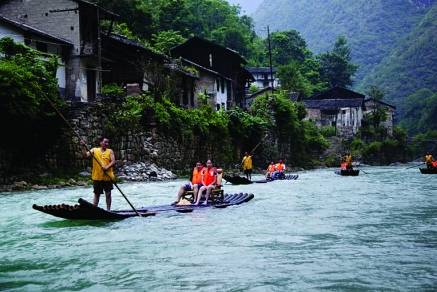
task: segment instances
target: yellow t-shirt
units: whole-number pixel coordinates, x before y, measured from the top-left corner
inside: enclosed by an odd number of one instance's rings
[[[92,164],[92,180],[99,181],[110,181],[114,179],[113,167],[107,170],[105,174],[101,166],[105,166],[109,164],[111,161],[111,150],[107,148],[103,153],[101,148],[93,148],[92,150],[91,148],[91,153],[96,159],[92,158],[93,163]],[[97,159],[100,163],[101,165],[95,160]]]
[[[432,163],[433,162],[433,158],[432,155],[426,155],[425,158],[425,162],[428,163]]]
[[[243,165],[243,168],[244,170],[251,169],[253,168],[252,157],[253,156],[244,156],[242,161]]]

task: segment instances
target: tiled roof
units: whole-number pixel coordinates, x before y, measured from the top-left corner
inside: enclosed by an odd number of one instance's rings
[[[363,99],[333,99],[313,100],[308,99],[303,101],[306,108],[318,109],[325,110],[334,110],[342,108],[346,108],[361,107],[363,106]]]
[[[10,19],[3,16],[0,16],[0,22],[3,22],[13,26],[23,31],[40,37],[45,38],[58,43],[70,45],[74,45],[69,41],[65,39],[58,37],[26,24],[15,21]]]
[[[253,74],[258,73],[270,73],[270,67],[247,67],[246,69],[251,73]],[[276,73],[277,71],[277,70],[274,66],[272,69],[273,73]]]

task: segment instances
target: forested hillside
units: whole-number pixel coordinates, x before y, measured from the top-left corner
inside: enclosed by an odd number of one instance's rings
[[[437,4],[433,7],[406,38],[398,43],[394,49],[362,82],[361,88],[365,88],[368,84],[376,84],[386,92],[387,99],[392,101],[399,105],[403,103],[405,97],[421,89],[426,88],[437,93]]]
[[[263,33],[263,28],[269,24],[273,31],[278,30],[295,29],[300,32],[307,42],[310,49],[317,53],[325,51],[331,48],[337,36],[342,35],[346,36],[352,49],[352,60],[360,66],[356,76],[357,84],[361,80],[392,51],[400,40],[410,33],[427,12],[434,1],[430,0],[375,0],[371,1],[363,0],[354,1],[346,0],[296,0],[292,1],[286,0],[265,0],[253,15],[256,26],[258,32]]]

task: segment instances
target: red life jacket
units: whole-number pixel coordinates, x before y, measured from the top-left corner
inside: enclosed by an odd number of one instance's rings
[[[214,181],[217,174],[216,171],[216,169],[212,167],[212,168],[209,169],[205,167],[202,171],[203,175],[203,179],[204,185],[208,186],[212,184]]]

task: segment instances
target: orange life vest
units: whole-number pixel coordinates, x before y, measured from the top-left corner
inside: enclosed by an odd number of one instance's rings
[[[280,172],[284,171],[285,167],[285,165],[280,163],[277,163],[275,167],[277,171],[281,171]]]
[[[272,173],[276,170],[275,165],[269,165],[267,171],[270,173]]]
[[[202,180],[202,172],[203,168],[202,167],[199,171],[197,167],[196,166],[193,170],[192,175],[192,179],[191,181],[193,185],[196,184],[201,184]]]
[[[433,161],[432,164],[434,168],[437,168],[437,161]]]
[[[211,169],[205,168],[202,170],[203,178],[203,182],[205,186],[207,186],[211,185],[214,181],[217,174],[215,168],[209,168]]]
[[[341,168],[342,170],[346,170],[347,166],[347,164],[348,163],[345,162],[341,163]]]

